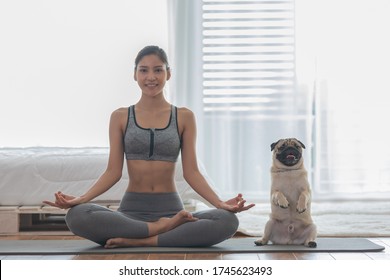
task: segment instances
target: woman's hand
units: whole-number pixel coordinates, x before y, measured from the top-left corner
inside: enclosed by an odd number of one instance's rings
[[[223,202],[220,204],[220,208],[236,213],[240,212],[245,211],[255,206],[253,203],[245,206],[246,200],[243,199],[242,194],[238,194],[237,196],[227,201]]]
[[[55,200],[54,202],[48,201],[44,201],[42,202],[51,206],[56,207],[63,209],[71,208],[71,207],[82,203],[81,199],[82,198],[64,194],[62,192],[58,192],[54,194],[55,196]]]

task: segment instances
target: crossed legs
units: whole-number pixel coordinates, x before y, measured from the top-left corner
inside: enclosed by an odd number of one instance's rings
[[[155,222],[147,222],[149,236],[144,238],[124,238],[120,237],[108,239],[106,243],[105,248],[127,247],[142,246],[157,246],[158,242],[158,235],[162,233],[167,232],[183,224],[188,222],[192,222],[198,220],[198,219],[192,216],[192,214],[184,210],[182,210],[171,218],[166,218],[164,217]]]
[[[113,211],[101,206],[89,203],[75,206],[68,211],[66,218],[67,225],[74,234],[96,242],[107,248],[141,246],[211,246],[231,237],[236,232],[238,225],[238,220],[234,214],[222,209],[212,209],[192,214],[184,210],[179,211],[177,214],[170,218],[164,217],[154,222],[146,222],[133,219],[119,212]]]

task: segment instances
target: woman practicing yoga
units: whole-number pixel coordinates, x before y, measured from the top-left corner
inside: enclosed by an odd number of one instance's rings
[[[212,189],[198,169],[196,154],[196,126],[194,114],[188,108],[178,108],[168,103],[163,94],[163,89],[171,74],[166,54],[162,49],[156,46],[147,46],[140,51],[135,60],[134,78],[142,91],[141,99],[133,106],[118,109],[111,114],[109,129],[110,149],[108,164],[105,171],[96,182],[84,195],[77,197],[59,192],[55,193],[55,202],[43,201],[49,205],[65,209],[70,208],[66,216],[66,222],[70,230],[77,235],[93,241],[107,248],[138,246],[168,246],[172,247],[195,246],[211,246],[232,237],[238,228],[238,220],[235,213],[250,209],[254,204],[247,205],[241,194],[227,201],[222,201]],[[216,208],[209,209],[193,213],[184,210],[182,201],[176,190],[174,179],[175,163],[181,151],[184,178],[193,189]],[[129,183],[117,212],[89,202],[109,189],[121,178],[125,157],[126,159]]]

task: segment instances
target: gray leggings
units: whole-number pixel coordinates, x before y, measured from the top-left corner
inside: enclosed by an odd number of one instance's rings
[[[118,237],[134,239],[135,238],[145,238],[149,236],[147,222],[151,222],[156,221],[162,217],[171,217],[183,209],[182,201],[177,193],[140,193],[126,192],[120,204],[118,211],[114,211],[102,206],[91,203],[77,205],[68,210],[66,217],[66,222],[70,230],[75,234],[95,242],[99,244],[104,245],[108,239]],[[210,209],[193,213],[191,214],[199,220],[182,224],[172,230],[158,235],[158,246],[163,247],[184,247],[211,246],[221,242],[233,236],[238,227],[238,220],[235,214],[222,209]]]

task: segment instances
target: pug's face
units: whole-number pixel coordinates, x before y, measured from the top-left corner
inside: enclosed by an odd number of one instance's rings
[[[281,139],[276,142],[271,144],[271,151],[273,151],[273,158],[278,161],[284,165],[288,167],[291,167],[299,163],[302,157],[302,149],[306,148],[305,147],[303,143],[298,140],[294,138],[290,138],[286,139]]]

